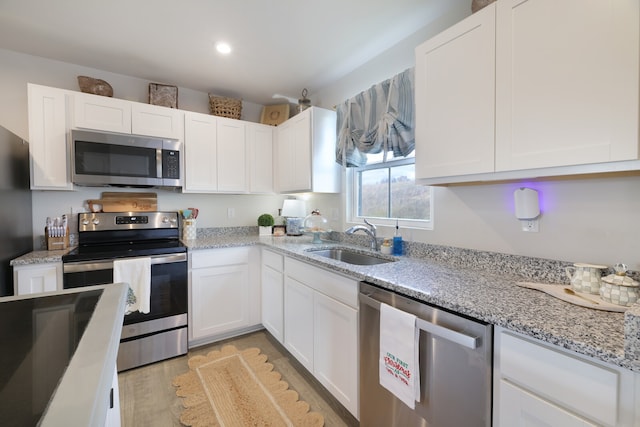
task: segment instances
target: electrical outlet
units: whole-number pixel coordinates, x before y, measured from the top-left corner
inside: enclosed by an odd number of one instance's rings
[[[539,220],[537,219],[534,219],[530,220],[521,220],[522,231],[529,232],[538,232],[539,230]]]
[[[230,219],[235,217],[235,208],[228,208],[227,211],[228,218]]]

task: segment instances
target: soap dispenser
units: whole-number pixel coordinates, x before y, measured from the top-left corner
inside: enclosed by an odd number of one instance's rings
[[[399,229],[398,220],[396,220],[396,225],[395,234],[393,238],[393,255],[394,255],[398,256],[403,255],[403,242],[402,237],[399,232]]]

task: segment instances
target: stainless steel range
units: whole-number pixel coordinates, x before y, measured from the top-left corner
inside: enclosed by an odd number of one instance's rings
[[[92,285],[113,283],[113,259],[133,257],[149,257],[151,264],[151,283],[150,312],[145,314],[136,311],[125,315],[117,362],[118,372],[188,353],[187,317],[188,296],[187,247],[180,242],[179,216],[177,212],[123,212],[118,213],[81,213],[78,217],[78,247],[63,257],[63,285],[65,289]]]

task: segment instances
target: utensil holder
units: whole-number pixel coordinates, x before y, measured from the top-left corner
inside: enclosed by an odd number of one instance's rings
[[[196,220],[194,219],[184,219],[183,222],[183,230],[182,236],[183,234],[183,240],[195,240],[197,236]]]
[[[47,250],[58,250],[67,249],[69,246],[69,230],[67,226],[64,236],[54,237],[50,237],[47,229],[45,226],[45,237],[47,245]]]

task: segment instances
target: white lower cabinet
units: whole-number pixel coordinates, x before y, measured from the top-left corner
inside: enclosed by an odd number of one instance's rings
[[[358,309],[339,302],[317,291],[314,295],[314,335],[314,374],[327,389],[357,417],[358,413],[358,373],[359,369],[358,358]]]
[[[358,282],[354,280],[291,258],[285,258],[284,299],[284,345],[346,409],[358,419]]]
[[[494,427],[527,426],[560,426],[564,427],[579,426],[640,426],[640,419],[635,410],[637,403],[638,375],[632,371],[598,361],[558,347],[496,327],[494,363]]]
[[[262,278],[262,308],[262,325],[281,343],[283,343],[284,337],[283,309],[284,297],[284,256],[269,250],[262,249],[262,268],[261,272]]]
[[[190,256],[190,296],[189,319],[189,345],[195,345],[213,341],[242,333],[260,324],[260,285],[258,271],[259,248],[242,247],[194,251]]]
[[[534,427],[552,426],[573,427],[598,426],[597,424],[589,422],[583,419],[563,408],[541,398],[525,390],[506,381],[502,380],[500,385],[501,393],[500,408],[501,406],[499,425],[508,426],[513,426],[524,425]]]
[[[13,266],[14,280],[14,295],[23,295],[62,290],[62,263],[47,263],[45,264],[38,264],[19,266]]]
[[[296,358],[300,363],[310,371],[314,373],[314,293],[313,289],[287,276],[285,280],[284,305],[285,333],[284,345]]]
[[[120,400],[119,402],[119,388],[118,381],[117,370],[118,369],[114,368],[114,376],[110,393],[110,400],[105,421],[104,427],[120,427],[121,425]]]

